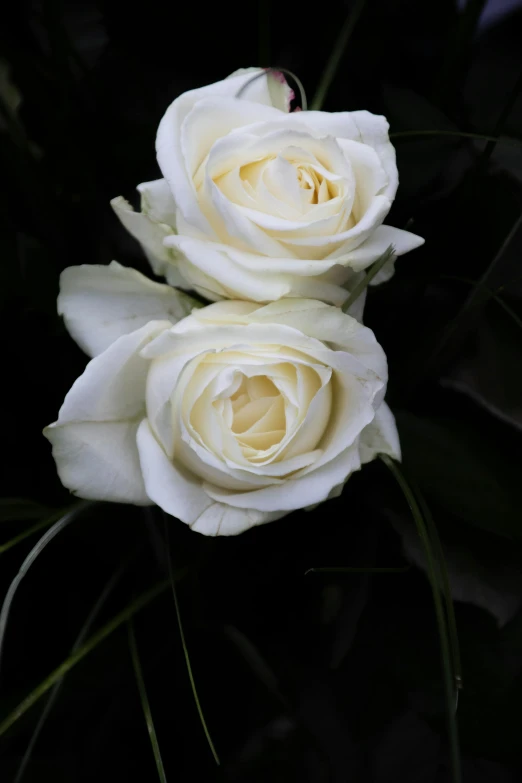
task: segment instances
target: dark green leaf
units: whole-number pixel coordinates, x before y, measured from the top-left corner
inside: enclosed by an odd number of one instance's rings
[[[399,410],[397,419],[405,466],[424,492],[449,512],[467,522],[498,534],[513,537],[522,537],[522,508],[520,502],[520,478],[518,465],[513,465],[509,457],[503,458],[502,443],[494,443],[481,432],[462,421],[443,419],[427,419]]]
[[[464,356],[442,381],[447,386],[465,394],[493,415],[522,431],[522,374],[520,366],[520,358],[522,350],[522,332],[518,315],[510,307],[507,312],[501,300],[489,304],[478,325],[471,336]]]

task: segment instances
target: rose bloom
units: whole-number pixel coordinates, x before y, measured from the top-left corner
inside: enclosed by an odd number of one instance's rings
[[[340,306],[361,275],[391,244],[398,256],[423,244],[421,237],[383,224],[397,192],[398,180],[395,151],[389,140],[387,119],[364,111],[330,113],[318,111],[289,112],[291,92],[283,78],[254,68],[242,70],[220,82],[182,94],[170,105],[160,124],[157,136],[157,157],[164,179],[141,184],[141,213],[135,213],[123,197],[114,198],[112,205],[125,226],[142,244],[155,272],[166,276],[169,283],[191,287],[211,301],[227,298],[267,302],[286,297],[311,297]],[[373,280],[381,283],[393,274],[393,260]]]
[[[393,416],[383,401],[387,378],[386,357],[371,331],[339,309],[314,300],[288,299],[266,305],[241,301],[218,302],[183,316],[191,306],[181,293],[113,263],[110,267],[87,266],[70,268],[62,274],[59,308],[70,331],[83,348],[94,357],[68,393],[56,421],[44,430],[51,443],[60,479],[75,495],[90,499],[157,505],[204,535],[231,535],[339,495],[349,475],[381,452],[400,458],[398,438]]]

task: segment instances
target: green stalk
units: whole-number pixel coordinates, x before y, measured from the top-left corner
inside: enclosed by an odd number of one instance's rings
[[[0,724],[0,737],[7,732],[16,721],[20,718],[61,679],[103,641],[118,628],[137,612],[150,603],[169,587],[169,581],[165,580],[144,593],[132,602],[92,636],[89,640],[80,647],[63,662],[22,701]]]
[[[159,777],[161,783],[167,783],[167,780],[163,764],[149,702],[143,676],[132,618],[127,619],[129,645],[135,674],[139,693],[147,728],[150,739]]]
[[[389,259],[393,257],[395,250],[394,246],[390,245],[378,259],[374,263],[370,268],[362,280],[355,287],[342,307],[343,312],[347,312],[349,308],[358,298]]]
[[[63,678],[55,684],[43,709],[21,762],[15,779],[13,783],[21,783],[22,779],[39,736],[52,709],[55,703],[64,681]],[[72,654],[82,645],[90,632],[92,626],[106,601],[122,574],[124,569],[123,565],[109,580],[96,601],[80,631],[72,649]]]
[[[258,52],[259,56],[258,61],[261,67],[268,67],[270,62],[270,27],[269,23],[270,15],[270,0],[257,0],[258,8]]]
[[[356,25],[364,9],[367,0],[355,0],[344,24],[332,50],[328,61],[322,75],[320,82],[313,100],[310,106],[311,110],[320,110],[336,73],[345,49]]]
[[[56,518],[51,518],[39,522],[25,530],[21,533],[4,543],[0,545],[0,554],[2,554],[23,541],[35,533],[52,525]]]
[[[431,544],[420,508],[410,487],[397,463],[385,454],[381,458],[393,475],[401,489],[412,514],[426,557],[429,579],[431,587],[439,636],[446,704],[446,711],[450,750],[450,760],[453,783],[458,783],[462,782],[457,720],[454,708],[454,684],[452,674],[452,659],[443,606],[440,595],[436,564]]]
[[[86,501],[83,501],[61,517],[39,540],[24,560],[17,574],[11,583],[6,594],[0,613],[0,661],[2,652],[8,618],[13,600],[20,584],[23,580],[32,565],[49,543],[83,511],[92,504]]]
[[[429,375],[433,372],[438,362],[441,363],[445,356],[445,351],[449,342],[466,318],[470,311],[478,310],[488,298],[483,296],[487,281],[501,259],[522,225],[522,215],[514,224],[488,267],[458,312],[445,327],[440,338],[425,365],[425,374]]]
[[[416,495],[427,527],[439,566],[442,585],[442,590],[444,595],[447,621],[453,666],[453,673],[455,692],[455,712],[458,706],[458,694],[462,686],[462,672],[459,642],[451,588],[441,540],[430,510],[420,490],[415,486]]]
[[[437,105],[450,103],[456,91],[460,86],[466,64],[469,57],[477,27],[482,13],[486,4],[487,0],[469,0],[458,15],[457,21],[451,28],[449,38],[444,49],[445,54],[438,78],[436,80],[434,92],[434,101]]]
[[[183,628],[179,604],[173,571],[168,528],[168,522],[165,517],[165,533],[169,578],[172,590],[179,631],[188,674],[197,710],[204,733],[215,761],[219,767],[220,761],[207,726],[199,699],[193,673]]]

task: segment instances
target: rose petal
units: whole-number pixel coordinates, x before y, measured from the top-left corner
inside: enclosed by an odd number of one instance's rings
[[[152,322],[131,334],[122,336],[102,354],[91,360],[66,397],[56,422],[45,429],[44,433],[53,445],[53,454],[62,483],[78,496],[93,499],[146,504],[150,501],[145,491],[137,458],[136,435],[138,424],[145,414],[144,403],[147,362],[139,356],[139,349],[170,324]]]
[[[136,437],[139,421],[125,422],[76,422],[63,426],[57,423],[46,428],[43,433],[51,443],[59,477],[63,485],[75,495],[87,499],[146,505],[153,504],[146,493],[142,477],[136,444]]]
[[[124,267],[114,261],[109,266],[89,265],[70,267],[63,271],[60,278],[60,293],[58,299],[58,313],[64,317],[65,324],[72,337],[88,355],[95,356],[101,353],[118,338],[144,326],[151,321],[170,321],[171,325],[188,315],[193,308],[200,305],[189,296],[168,286],[154,282],[135,270]]]
[[[195,195],[193,186],[186,168],[186,164],[182,149],[180,132],[182,124],[189,113],[199,101],[205,98],[222,97],[235,97],[241,90],[240,99],[271,106],[271,100],[266,81],[266,75],[253,79],[254,72],[249,70],[214,84],[183,93],[170,105],[160,123],[156,140],[157,157],[161,170],[171,189],[179,208],[183,210],[184,214],[203,230],[208,230],[208,223],[195,207]]]
[[[326,500],[332,488],[344,482],[352,472],[359,469],[361,465],[357,446],[353,446],[340,453],[336,459],[321,468],[312,471],[302,478],[290,479],[286,482],[250,492],[238,493],[230,492],[208,484],[203,485],[207,495],[215,500],[237,508],[255,508],[262,512],[286,512],[319,503]]]
[[[397,460],[401,461],[401,451],[399,437],[394,417],[390,409],[386,403],[382,403],[376,413],[374,420],[362,431],[360,439],[360,449],[361,461],[363,464],[372,460],[380,454],[386,454]]]

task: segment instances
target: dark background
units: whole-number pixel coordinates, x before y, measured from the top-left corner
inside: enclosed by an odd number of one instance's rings
[[[393,281],[369,293],[365,320],[385,347],[390,365],[389,402],[396,413],[404,451],[404,469],[426,494],[444,543],[456,606],[465,680],[458,709],[464,781],[506,783],[522,779],[522,573],[521,569],[522,321],[522,102],[520,95],[522,16],[520,4],[469,0],[463,15],[452,0],[367,0],[323,107],[332,111],[364,108],[388,116],[392,133],[440,130],[446,135],[395,136],[401,185],[388,222],[426,237],[425,247],[399,260]],[[168,780],[444,783],[450,781],[438,636],[428,582],[408,507],[387,468],[378,461],[351,478],[341,498],[231,539],[208,540],[169,519],[170,539],[185,633],[202,707],[222,765],[217,769],[200,724],[185,665],[172,596],[168,591],[135,618],[137,643]],[[119,193],[135,202],[134,186],[159,176],[154,151],[155,129],[168,104],[182,91],[218,80],[240,67],[279,65],[298,74],[311,100],[339,31],[353,2],[247,4],[46,0],[12,3],[2,10],[1,55],[20,94],[19,106],[1,86],[0,288],[3,392],[0,540],[4,543],[72,500],[60,485],[42,428],[51,421],[86,360],[65,331],[55,311],[59,272],[72,264],[120,262],[150,274],[138,244],[125,233],[108,205]],[[119,576],[92,627],[98,628],[166,573],[164,526],[156,512],[101,504],[85,511],[42,552],[15,596],[7,628],[0,674],[0,720],[66,657],[100,592],[115,573]],[[23,780],[58,783],[158,779],[131,663],[126,629],[123,625],[71,671],[35,746]],[[21,717],[0,740],[0,781],[13,781],[46,699]],[[0,591],[3,596],[38,535],[0,554]],[[402,567],[418,564],[398,573],[310,573],[313,567]],[[501,136],[496,145],[458,133]]]

